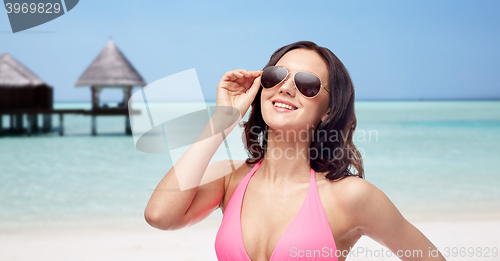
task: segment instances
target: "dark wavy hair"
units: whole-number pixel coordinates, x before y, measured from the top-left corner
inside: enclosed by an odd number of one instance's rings
[[[354,106],[354,87],[348,72],[341,61],[328,49],[320,46],[310,41],[300,41],[282,47],[275,51],[264,68],[275,65],[283,55],[292,50],[301,48],[314,51],[320,55],[327,64],[329,74],[330,104],[330,111],[326,119],[316,126],[313,135],[317,139],[312,139],[309,149],[309,161],[312,168],[317,172],[329,172],[325,177],[331,180],[339,179],[348,176],[357,176],[364,179],[363,163],[361,155],[353,143],[353,134],[357,124]],[[249,164],[254,164],[264,157],[267,149],[267,137],[266,124],[263,119],[261,111],[261,86],[251,106],[251,110],[248,121],[240,123],[244,130],[242,138],[246,139],[245,146],[248,156],[245,162]],[[352,173],[352,167],[356,168],[356,173]]]

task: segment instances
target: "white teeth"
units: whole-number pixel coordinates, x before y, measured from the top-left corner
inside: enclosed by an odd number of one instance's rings
[[[286,104],[275,102],[274,105],[275,107],[279,107],[284,108],[291,110],[293,110],[295,109],[291,106]]]

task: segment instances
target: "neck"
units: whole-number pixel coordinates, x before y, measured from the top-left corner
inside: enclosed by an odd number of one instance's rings
[[[309,152],[310,140],[313,130],[309,130],[309,133],[305,130],[297,132],[295,131],[289,131],[273,130],[269,129],[267,141],[267,150],[264,158],[259,168],[263,168],[262,177],[272,183],[279,184],[289,182],[304,182],[309,181],[310,175]]]

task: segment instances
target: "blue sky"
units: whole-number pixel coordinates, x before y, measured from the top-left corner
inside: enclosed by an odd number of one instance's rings
[[[206,99],[214,101],[217,84],[225,71],[242,68],[259,71],[266,64],[271,54],[281,46],[300,40],[310,40],[333,51],[349,70],[355,86],[357,100],[474,99],[500,99],[500,30],[499,1],[253,1],[246,2],[230,1],[112,1],[82,0],[75,8],[60,18],[23,32],[12,34],[6,13],[0,12],[0,53],[7,51],[55,88],[55,101],[91,101],[89,88],[74,87],[75,82],[111,37],[148,83],[175,73],[195,67]],[[102,100],[119,100],[121,92],[103,92]]]

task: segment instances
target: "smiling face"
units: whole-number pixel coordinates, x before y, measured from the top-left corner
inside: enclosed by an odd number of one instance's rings
[[[329,93],[322,88],[317,96],[313,98],[308,98],[301,94],[294,85],[293,78],[294,74],[299,71],[303,71],[312,73],[318,76],[327,90],[330,91],[328,79],[329,75],[327,65],[319,54],[314,51],[305,49],[295,49],[288,52],[280,58],[276,65],[288,68],[289,74],[285,80],[275,87],[268,89],[263,88],[261,95],[261,106],[262,116],[264,120],[271,129],[278,130],[308,130],[317,125],[319,121],[326,118],[329,108]],[[294,106],[296,109],[292,110],[276,107],[274,102],[279,99]]]

